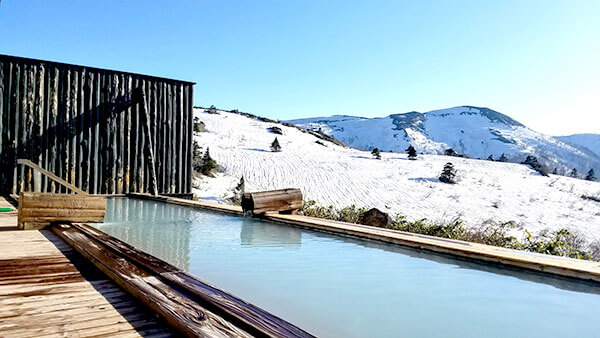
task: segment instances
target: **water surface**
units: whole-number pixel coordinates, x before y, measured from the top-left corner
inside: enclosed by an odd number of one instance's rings
[[[108,199],[106,223],[98,225],[99,229],[188,271],[206,281],[259,306],[321,337],[594,337],[599,335],[600,288],[592,284],[491,266],[374,241],[356,239],[283,225],[158,202],[130,199]]]

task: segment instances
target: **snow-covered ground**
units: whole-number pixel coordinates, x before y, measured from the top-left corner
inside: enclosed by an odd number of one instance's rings
[[[314,200],[322,205],[376,207],[392,214],[401,214],[412,220],[425,218],[432,221],[449,221],[458,217],[470,226],[477,226],[487,221],[505,222],[514,220],[518,227],[514,232],[522,236],[524,228],[533,233],[546,229],[570,228],[581,233],[590,241],[600,239],[600,203],[580,198],[584,195],[600,197],[600,183],[559,176],[542,177],[525,165],[433,155],[419,155],[416,161],[407,160],[406,154],[394,153],[382,153],[382,160],[373,159],[369,152],[340,147],[294,128],[263,122],[232,113],[207,114],[201,109],[196,109],[195,114],[206,126],[207,132],[195,134],[195,140],[203,150],[209,146],[211,155],[222,168],[215,178],[203,177],[196,181],[195,195],[203,199],[222,200],[230,196],[241,175],[245,177],[247,191],[253,191],[293,187],[300,188],[307,200]],[[439,182],[438,177],[446,162],[452,162],[458,171],[459,184],[451,185]],[[275,153],[270,151],[270,145],[277,136],[283,151]],[[273,134],[266,129],[275,125],[283,129],[283,135]]]

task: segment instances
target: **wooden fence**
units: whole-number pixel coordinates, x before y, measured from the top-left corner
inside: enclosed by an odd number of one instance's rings
[[[155,172],[157,192],[161,194],[191,194],[192,163],[193,83],[110,70],[0,55],[0,194],[17,194],[22,191],[67,192],[65,188],[44,177],[37,183],[30,167],[17,166],[16,159],[27,159],[44,168],[84,191],[93,194],[120,194],[134,192],[149,192],[152,182],[150,173]],[[150,150],[154,153],[154,167],[147,155]]]

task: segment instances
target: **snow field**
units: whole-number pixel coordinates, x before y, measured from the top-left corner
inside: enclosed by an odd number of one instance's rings
[[[294,187],[301,189],[306,200],[314,200],[321,205],[375,207],[392,214],[401,214],[412,220],[425,218],[434,222],[448,222],[458,217],[470,226],[478,226],[487,221],[504,222],[513,221],[518,225],[512,232],[521,238],[525,229],[534,234],[544,229],[558,230],[565,227],[582,234],[589,241],[600,239],[600,203],[582,199],[581,195],[600,196],[600,183],[557,176],[543,177],[524,165],[433,155],[419,155],[416,161],[407,160],[406,154],[382,153],[382,160],[374,160],[369,152],[340,147],[294,128],[278,125],[283,131],[283,135],[273,134],[266,129],[275,125],[231,113],[208,114],[197,108],[194,113],[206,126],[208,132],[195,134],[194,139],[203,150],[209,146],[211,155],[222,168],[215,178],[204,177],[197,179],[195,193],[200,198],[221,201],[232,195],[232,191],[243,174],[246,182],[246,191],[267,190]],[[452,162],[458,171],[458,184],[452,185],[441,183],[437,178],[446,162]],[[283,151],[276,153],[270,152],[270,145],[277,136]],[[327,146],[316,144],[317,139]]]

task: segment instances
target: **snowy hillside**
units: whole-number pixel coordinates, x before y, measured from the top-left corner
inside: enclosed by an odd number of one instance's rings
[[[578,146],[583,147],[593,152],[598,156],[600,156],[600,134],[576,134],[567,136],[562,136],[556,137],[564,142],[574,145]]]
[[[300,188],[307,199],[315,200],[322,205],[377,207],[392,214],[398,213],[415,220],[425,218],[434,221],[448,221],[458,216],[469,225],[476,226],[488,221],[515,221],[521,228],[515,234],[522,234],[522,228],[535,232],[547,228],[556,229],[568,227],[584,233],[589,239],[600,239],[600,203],[580,198],[584,195],[600,196],[600,183],[559,176],[542,177],[525,165],[433,155],[419,155],[417,161],[408,161],[405,154],[382,153],[382,160],[374,160],[370,153],[354,149],[341,147],[319,139],[296,128],[277,125],[282,129],[283,135],[276,135],[266,129],[277,124],[263,122],[233,113],[208,114],[197,108],[194,113],[206,126],[207,132],[195,133],[195,141],[204,149],[210,146],[210,154],[222,168],[215,178],[203,177],[196,181],[195,193],[201,198],[221,200],[229,196],[242,175],[246,181],[246,190],[251,191],[295,187]],[[451,185],[439,182],[438,177],[445,163],[452,161],[458,170],[459,184]],[[270,152],[270,145],[277,136],[283,151],[276,153]]]
[[[404,152],[410,143],[420,152],[428,154],[442,154],[444,150],[450,148],[474,158],[486,158],[490,155],[497,159],[504,153],[511,162],[522,162],[527,155],[534,155],[552,171],[555,167],[561,172],[568,172],[574,167],[583,173],[592,168],[600,169],[600,154],[595,154],[586,149],[566,143],[554,137],[536,132],[507,116],[490,109],[467,106],[433,111],[425,113],[412,112],[403,114],[396,114],[379,118],[367,118],[347,116],[338,116],[291,120],[290,122],[306,128],[319,129],[355,148],[369,150],[375,147],[387,151]]]

